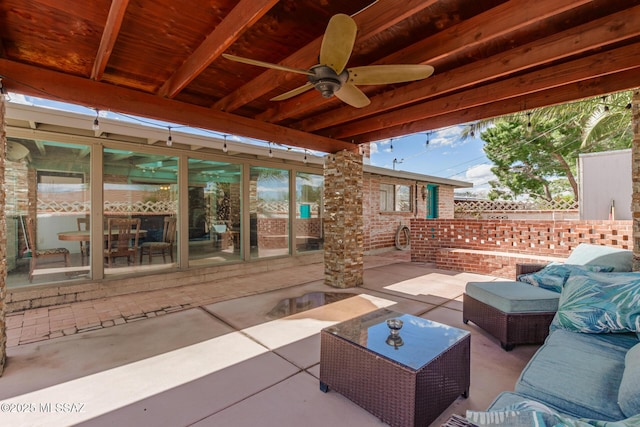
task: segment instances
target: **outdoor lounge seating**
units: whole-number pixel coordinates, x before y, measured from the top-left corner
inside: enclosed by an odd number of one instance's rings
[[[521,412],[520,416],[538,416],[543,413],[552,414],[557,420],[566,417],[580,418],[586,426],[594,420],[605,421],[625,421],[630,425],[637,425],[640,420],[640,306],[636,303],[640,297],[640,273],[597,273],[584,271],[572,272],[563,287],[558,311],[551,325],[551,332],[544,344],[534,355],[522,372],[515,386],[515,391],[501,393],[490,406],[489,411],[502,412],[507,409]],[[530,425],[523,422],[518,425]]]
[[[516,271],[517,281],[481,282],[468,282],[463,297],[463,323],[471,321],[499,340],[503,348],[508,351],[516,345],[542,343],[547,336],[548,330],[557,308],[562,286],[572,272],[587,271],[609,272],[614,271],[631,271],[632,251],[598,245],[579,244],[563,264],[518,264]]]
[[[577,248],[567,260],[587,262],[582,268],[569,263],[554,269],[546,267],[547,272],[538,275],[538,279],[548,276],[546,286],[560,286],[558,308],[549,329],[549,335],[521,373],[513,391],[500,393],[486,412],[467,411],[467,419],[472,422],[483,420],[481,424],[491,422],[491,425],[534,425],[534,419],[552,425],[559,424],[577,426],[599,425],[604,421],[623,421],[622,425],[638,425],[640,421],[640,292],[640,272],[618,272],[630,267],[631,252],[603,248],[590,247]],[[596,264],[607,260],[610,265]],[[554,278],[549,275],[552,270],[556,273]],[[598,256],[590,256],[598,252]]]

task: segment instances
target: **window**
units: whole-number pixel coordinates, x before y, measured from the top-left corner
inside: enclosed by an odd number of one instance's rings
[[[388,212],[411,212],[412,208],[411,203],[411,187],[407,185],[380,184],[380,210]]]

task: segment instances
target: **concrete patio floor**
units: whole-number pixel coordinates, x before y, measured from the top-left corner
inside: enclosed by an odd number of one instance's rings
[[[518,375],[538,346],[520,346],[506,353],[497,342],[473,324],[463,325],[461,296],[467,281],[497,278],[435,269],[431,265],[409,262],[407,252],[394,251],[365,257],[364,286],[354,289],[338,290],[323,285],[321,264],[229,279],[229,283],[200,285],[101,300],[13,314],[8,318],[11,334],[6,369],[0,380],[0,426],[60,425],[152,426],[380,426],[386,424],[336,392],[323,393],[319,390],[320,330],[327,326],[382,307],[411,314],[471,331],[471,387],[468,399],[460,397],[431,425],[439,425],[453,413],[462,414],[468,409],[484,410],[500,391],[512,390]],[[288,300],[313,292],[344,292],[358,295],[285,317],[273,313],[288,311]],[[205,286],[229,286],[230,300],[211,295]]]

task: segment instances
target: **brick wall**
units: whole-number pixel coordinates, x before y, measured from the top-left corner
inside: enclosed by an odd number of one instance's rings
[[[411,229],[410,223],[413,218],[426,218],[426,201],[422,199],[422,188],[428,183],[424,182],[417,182],[417,199],[416,196],[416,182],[412,180],[406,180],[365,173],[363,181],[364,250],[367,252],[395,247],[395,236],[399,226],[404,225]],[[383,212],[380,208],[380,183],[399,185],[407,185],[411,187],[411,201],[413,209],[411,212]],[[440,218],[454,218],[453,187],[440,185],[439,190],[439,203],[438,210]]]
[[[421,219],[411,219],[412,240],[411,247],[411,260],[421,262],[435,262],[440,249],[450,248],[492,251],[539,256],[566,258],[574,247],[581,243],[599,244],[633,250],[632,231],[632,221],[610,221],[604,220],[596,221],[564,220],[560,221],[544,220],[533,221],[517,220]]]

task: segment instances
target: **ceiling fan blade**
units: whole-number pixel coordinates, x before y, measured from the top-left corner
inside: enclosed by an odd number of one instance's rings
[[[356,108],[361,108],[365,107],[370,104],[370,100],[360,89],[353,85],[349,83],[345,83],[339,90],[334,93],[335,96],[344,102]]]
[[[367,85],[388,84],[405,82],[423,79],[428,77],[433,74],[434,69],[431,65],[411,64],[399,64],[395,65],[375,65],[349,68],[349,82],[356,85]]]
[[[252,65],[268,68],[297,73],[307,75],[314,75],[313,73],[307,70],[284,66],[282,65],[265,62],[247,58],[239,57],[234,55],[226,54],[222,54],[223,57],[230,60],[247,64]]]
[[[298,95],[314,87],[313,86],[310,82],[308,82],[304,85],[289,91],[270,99],[272,101],[280,101],[288,99]]]
[[[348,61],[352,51],[356,36],[357,26],[355,22],[350,16],[343,14],[337,14],[332,17],[327,26],[322,42],[320,53],[320,64],[330,66],[338,75],[343,71]]]

